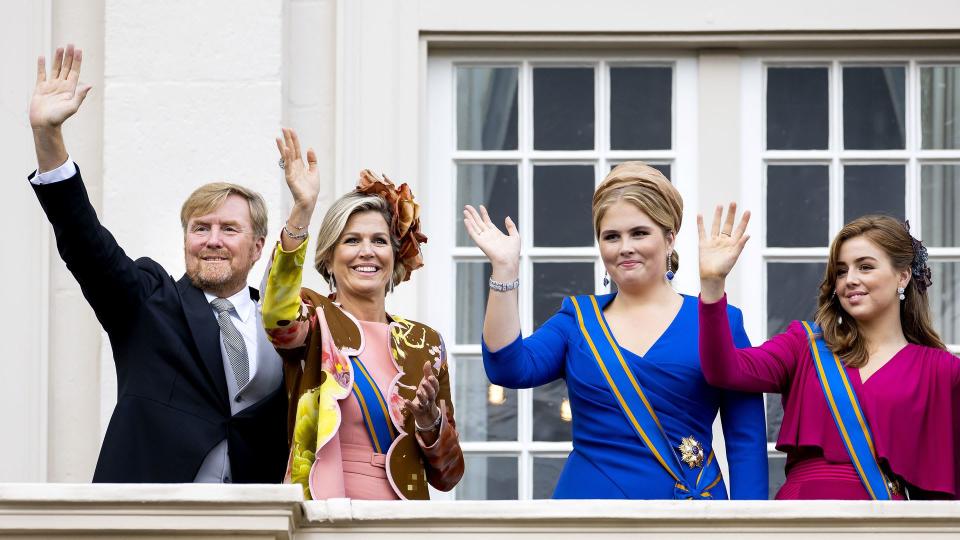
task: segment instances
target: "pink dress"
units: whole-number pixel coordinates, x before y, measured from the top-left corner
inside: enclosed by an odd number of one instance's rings
[[[785,333],[777,335],[758,347],[737,350],[730,339],[725,298],[713,304],[700,303],[700,354],[703,373],[711,385],[734,390],[782,394],[784,413],[776,447],[787,454],[786,481],[777,499],[855,499],[868,497],[854,470],[827,405],[814,366],[805,332],[799,322],[793,322]],[[845,369],[871,429],[880,464],[911,486],[911,496],[956,499],[960,489],[960,359],[944,350],[909,343],[864,383],[857,368]]]
[[[345,496],[352,499],[383,500],[395,500],[400,499],[390,486],[385,467],[385,454],[375,452],[363,418],[361,409],[356,397],[352,394],[341,402],[342,423],[338,432],[343,468]],[[363,321],[358,321],[366,339],[365,347],[360,358],[382,393],[386,394],[398,372],[393,362],[389,348],[390,334],[389,324]]]

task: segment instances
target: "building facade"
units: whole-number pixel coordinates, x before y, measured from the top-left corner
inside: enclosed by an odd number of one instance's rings
[[[960,344],[960,88],[960,9],[948,0],[778,3],[655,2],[485,1],[294,0],[150,2],[40,0],[6,5],[2,123],[7,208],[2,214],[11,243],[2,273],[13,301],[2,324],[7,352],[0,357],[0,393],[11,403],[0,416],[0,429],[18,442],[0,448],[0,481],[88,482],[116,394],[109,344],[58,255],[25,175],[35,167],[26,115],[36,57],[69,40],[84,48],[83,78],[95,88],[67,129],[68,149],[81,167],[102,220],[132,256],[153,256],[177,277],[183,269],[178,212],[182,201],[198,183],[220,179],[242,182],[262,192],[269,203],[274,238],[289,206],[273,140],[281,125],[294,127],[317,152],[325,184],[319,210],[354,185],[359,169],[369,168],[410,184],[423,206],[426,266],[388,298],[389,309],[440,329],[448,346],[468,475],[450,497],[461,499],[527,499],[548,497],[570,446],[570,410],[562,381],[520,392],[492,386],[483,374],[479,344],[489,267],[461,228],[460,210],[464,204],[487,204],[495,218],[512,215],[522,233],[521,318],[525,334],[537,329],[570,293],[606,292],[588,209],[594,185],[618,162],[641,158],[662,170],[685,196],[685,214],[677,245],[681,263],[674,286],[682,293],[697,294],[695,215],[733,199],[752,211],[751,239],[728,285],[731,301],[742,308],[749,337],[756,343],[784,329],[789,320],[811,317],[830,239],[846,220],[879,211],[906,220],[929,248],[935,281],[929,295],[938,331],[955,352]],[[782,482],[783,458],[772,447],[779,426],[779,396],[767,396],[771,492]],[[323,290],[320,278],[308,270],[305,284]],[[265,266],[261,260],[250,277],[254,285]]]

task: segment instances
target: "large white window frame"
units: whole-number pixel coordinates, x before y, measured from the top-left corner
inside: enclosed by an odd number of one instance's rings
[[[691,270],[697,247],[695,226],[697,173],[696,153],[697,93],[696,56],[689,52],[661,52],[641,55],[627,52],[605,52],[601,54],[545,53],[432,53],[428,59],[425,115],[427,143],[422,157],[427,175],[424,219],[431,242],[426,246],[424,277],[432,293],[420,312],[446,336],[449,357],[480,357],[480,345],[455,345],[456,296],[437,293],[455,290],[456,262],[487,260],[477,247],[456,247],[456,203],[456,166],[457,162],[519,163],[520,223],[524,231],[521,266],[520,313],[523,335],[532,333],[533,309],[532,262],[593,262],[595,290],[586,292],[606,293],[601,283],[604,272],[596,246],[553,248],[532,246],[532,164],[592,164],[596,167],[595,184],[601,180],[612,163],[633,159],[671,163],[671,179],[685,197],[685,226],[678,237],[677,250],[686,256],[686,271],[679,272],[674,286],[681,292],[695,294],[699,286],[696,273]],[[628,151],[609,150],[609,123],[609,68],[613,66],[673,66],[672,144],[670,150]],[[532,151],[532,69],[540,66],[563,67],[595,66],[595,149],[576,151]],[[456,96],[455,71],[457,66],[519,67],[518,118],[518,151],[464,151],[456,149]],[[531,499],[533,494],[533,457],[565,457],[572,449],[572,443],[532,441],[533,389],[518,391],[518,440],[506,442],[462,441],[465,454],[518,456],[518,499]],[[456,360],[451,362],[451,385],[455,392]],[[437,498],[454,498],[456,493],[436,494]]]
[[[754,220],[750,226],[752,239],[738,263],[737,273],[760,277],[761,287],[745,287],[741,295],[745,326],[755,344],[767,339],[778,329],[767,329],[767,262],[826,262],[829,246],[798,248],[767,247],[766,172],[767,164],[818,164],[830,166],[828,242],[844,224],[843,203],[843,168],[845,164],[901,164],[905,166],[905,216],[912,224],[912,234],[921,239],[920,164],[939,163],[960,164],[960,150],[926,150],[921,148],[920,87],[920,69],[925,66],[960,63],[960,55],[923,52],[891,54],[880,51],[868,53],[851,53],[833,51],[821,53],[800,52],[794,53],[757,53],[744,55],[742,61],[742,118],[741,147],[743,207],[753,210]],[[906,67],[905,117],[906,135],[905,148],[901,150],[843,150],[842,67],[859,65],[880,66],[902,66]],[[829,144],[827,150],[766,150],[766,67],[828,67]],[[930,262],[960,261],[960,247],[930,247]],[[780,459],[784,455],[774,449],[774,443],[768,443],[768,457]],[[947,344],[954,353],[960,352],[960,344]]]

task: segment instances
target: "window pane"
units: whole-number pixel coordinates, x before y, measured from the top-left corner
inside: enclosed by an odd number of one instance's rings
[[[457,149],[462,150],[514,150],[518,148],[517,124],[518,68],[457,67]]]
[[[960,165],[954,164],[922,165],[921,170],[921,193],[922,239],[927,247],[960,247],[960,197]]]
[[[518,462],[515,456],[494,456],[482,454],[468,453],[465,456],[465,469],[464,476],[456,488],[456,499],[461,500],[513,500],[518,498]]]
[[[533,441],[572,441],[571,423],[572,419],[569,399],[565,382],[561,380],[557,380],[533,389]]]
[[[671,171],[671,166],[669,163],[665,164],[655,163],[645,163],[648,165],[656,169],[662,173],[666,178],[672,182]],[[611,170],[617,166],[620,162],[609,162],[609,169]]]
[[[582,150],[594,148],[595,113],[594,108],[594,68],[534,68],[533,76],[534,148],[538,150]]]
[[[844,67],[843,72],[843,118],[844,148],[849,149],[905,149],[905,69],[901,67]]]
[[[960,67],[956,66],[936,66],[920,68],[921,88],[921,108],[922,148],[927,149],[960,149]]]
[[[772,165],[767,167],[767,189],[766,198],[767,220],[767,245],[771,247],[809,247],[826,245],[829,240],[829,167],[824,165]]]
[[[766,132],[768,149],[827,149],[829,140],[828,103],[828,68],[788,68],[772,67],[767,69],[767,109]]]
[[[616,67],[610,69],[610,141],[611,149],[671,149],[672,109],[672,67]]]
[[[932,262],[928,264],[931,269],[933,283],[928,291],[930,305],[934,320],[934,325],[942,340],[948,344],[960,344],[960,262]]]
[[[905,167],[901,165],[846,165],[844,169],[844,223],[848,222],[858,217],[869,214],[885,214],[901,220],[905,220]]]
[[[457,344],[479,344],[481,339],[483,320],[487,298],[489,292],[488,281],[492,273],[492,268],[489,263],[475,262],[457,262],[456,267],[456,339]]]
[[[551,498],[558,479],[567,458],[545,457],[533,457],[533,499],[546,499]]]
[[[462,212],[464,205],[469,204],[477,207],[481,204],[485,205],[494,224],[504,230],[504,218],[510,216],[515,224],[519,227],[518,212],[518,173],[516,165],[477,164],[459,164],[457,168],[457,200],[454,227],[457,232],[457,246],[474,246],[462,222],[463,216]]]
[[[825,263],[767,263],[767,335],[770,336],[785,331],[789,323],[795,320],[812,320],[815,313],[819,287],[824,275]]]
[[[783,417],[782,396],[779,394],[764,394],[765,401],[767,428],[767,443],[775,443],[778,437]]]
[[[769,489],[768,495],[770,500],[775,499],[777,493],[785,481],[785,470],[786,455],[779,455],[768,457]]]
[[[454,394],[457,428],[462,441],[517,441],[517,391],[494,385],[487,379],[481,358],[475,357],[460,357],[455,360],[454,370]]]
[[[539,165],[534,167],[533,175],[534,185],[534,244],[539,247],[559,247],[592,246],[594,241],[591,211],[595,170],[592,165]]]
[[[568,296],[580,294],[592,294],[596,288],[594,284],[594,264],[590,262],[550,263],[533,263],[533,304],[534,328],[537,328],[558,311],[564,298]]]

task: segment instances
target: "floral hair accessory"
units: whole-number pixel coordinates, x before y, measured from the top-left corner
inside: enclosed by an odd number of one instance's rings
[[[423,267],[423,260],[420,245],[427,242],[427,237],[420,232],[420,205],[414,200],[414,196],[408,184],[404,183],[398,187],[385,175],[379,176],[369,170],[365,169],[361,171],[356,190],[361,193],[378,196],[384,199],[390,206],[393,222],[389,224],[392,233],[399,241],[400,245],[398,259],[398,263],[403,265],[405,271],[401,282],[408,280],[413,270]]]
[[[911,235],[910,236],[913,246],[914,257],[911,263],[911,272],[916,286],[920,292],[925,292],[927,288],[932,285],[932,274],[931,270],[927,264],[928,258],[928,251],[921,241]],[[904,226],[909,235],[910,227],[909,221],[905,221]]]

